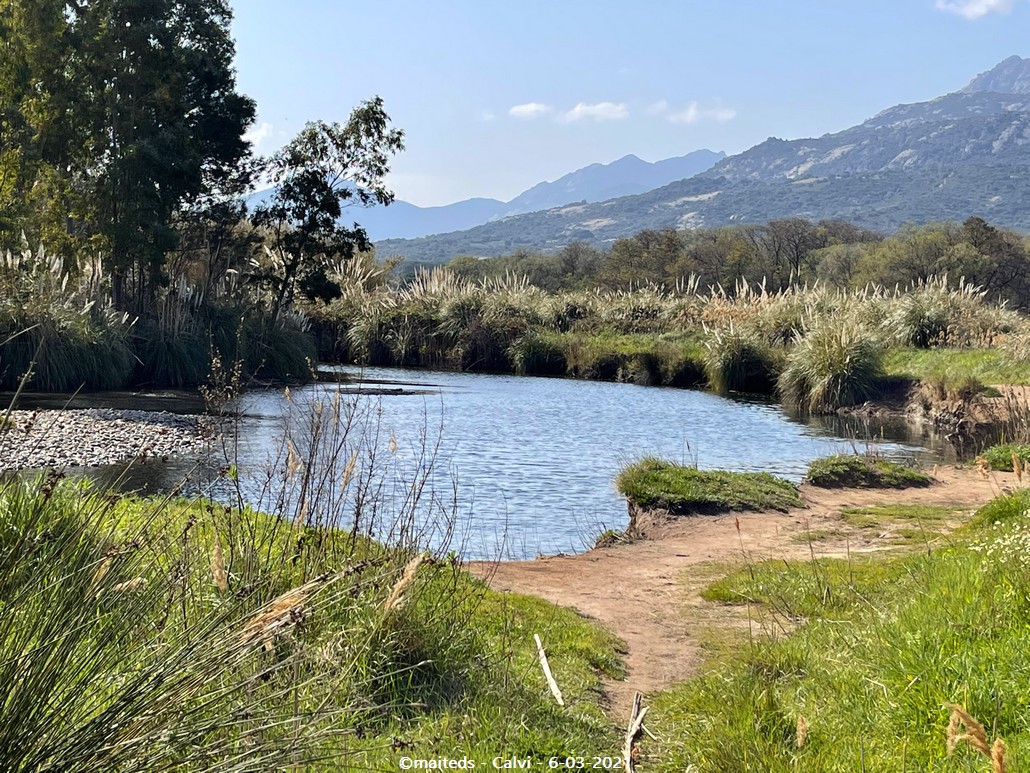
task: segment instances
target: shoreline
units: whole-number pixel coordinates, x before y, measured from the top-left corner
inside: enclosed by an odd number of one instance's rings
[[[120,464],[139,458],[169,458],[189,455],[203,449],[211,436],[208,423],[203,416],[176,414],[164,411],[104,408],[60,409],[14,410],[0,416],[0,473],[30,469],[103,467]]]
[[[636,691],[651,695],[698,674],[709,656],[708,645],[714,636],[748,636],[749,622],[742,608],[704,601],[700,595],[708,584],[734,567],[767,559],[804,560],[915,549],[903,539],[905,523],[887,518],[872,528],[849,524],[844,514],[851,508],[903,505],[923,505],[954,508],[954,516],[926,537],[933,544],[944,544],[950,531],[964,522],[974,510],[1017,482],[1014,474],[994,472],[984,479],[972,467],[948,465],[935,470],[935,482],[927,488],[889,489],[842,488],[822,489],[801,485],[803,506],[789,511],[745,511],[708,515],[674,517],[657,522],[641,539],[609,546],[596,547],[576,555],[550,556],[525,561],[467,562],[465,567],[495,590],[534,596],[571,608],[617,635],[626,645],[627,678],[605,682],[609,716],[625,717]]]

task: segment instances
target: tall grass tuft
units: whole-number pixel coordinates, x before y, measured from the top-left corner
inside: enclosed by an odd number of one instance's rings
[[[865,330],[846,319],[831,317],[822,321],[804,334],[799,333],[778,381],[779,393],[784,400],[812,413],[829,413],[841,407],[854,405],[870,398],[877,393],[877,381],[881,371],[881,349]]]
[[[723,393],[731,391],[758,393],[770,393],[776,381],[774,361],[771,348],[752,332],[732,325],[727,328],[714,330],[705,344],[704,368],[709,384],[716,390]]]

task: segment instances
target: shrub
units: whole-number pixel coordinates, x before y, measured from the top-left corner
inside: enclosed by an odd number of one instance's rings
[[[708,382],[715,390],[724,393],[731,391],[759,393],[770,393],[775,383],[775,366],[770,348],[754,333],[731,326],[727,329],[714,331],[705,345],[704,367]]]
[[[881,367],[881,351],[863,329],[838,318],[831,317],[803,336],[798,336],[793,350],[788,357],[787,365],[778,381],[779,392],[784,400],[814,413],[825,413],[864,401],[876,393]]]
[[[907,465],[875,457],[856,455],[833,455],[810,463],[805,481],[812,485],[822,488],[901,488],[930,486],[933,478]]]
[[[796,489],[790,482],[766,473],[745,473],[721,471],[702,471],[651,457],[647,457],[621,471],[616,480],[616,487],[632,504],[645,509],[660,509],[679,515],[722,512],[736,510],[776,510],[783,511],[802,505]]]
[[[1001,471],[1010,472],[1014,471],[1013,454],[1017,457],[1024,466],[1030,465],[1030,444],[1007,443],[993,446],[985,450],[981,455],[990,465],[991,469]],[[1030,477],[1030,471],[1026,474]]]
[[[525,375],[564,375],[567,369],[567,365],[565,353],[561,346],[555,341],[535,332],[531,332],[524,335],[513,344],[508,353],[509,358],[516,372]]]

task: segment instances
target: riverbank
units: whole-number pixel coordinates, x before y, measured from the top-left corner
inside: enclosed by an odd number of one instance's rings
[[[943,545],[949,531],[965,521],[979,507],[1016,482],[1014,474],[993,473],[986,479],[969,466],[937,468],[931,487],[899,490],[821,489],[802,484],[800,491],[805,506],[784,512],[745,512],[729,515],[674,518],[652,526],[640,540],[579,554],[497,564],[475,563],[470,567],[474,574],[488,578],[491,588],[536,596],[572,608],[607,627],[626,643],[627,678],[607,681],[606,688],[610,717],[626,717],[635,691],[652,694],[700,674],[704,662],[727,640],[750,636],[747,608],[712,604],[700,595],[712,581],[736,568],[769,559],[798,560],[841,557],[909,549],[913,545]],[[924,510],[902,510],[898,507],[919,506]],[[923,517],[913,520],[914,511]]]
[[[0,471],[34,468],[98,467],[117,464],[138,458],[144,461],[151,459],[166,460],[171,457],[188,455],[201,452],[210,440],[211,427],[207,419],[194,415],[180,415],[162,411],[126,410],[107,408],[68,410],[14,410],[7,414],[0,425]]]

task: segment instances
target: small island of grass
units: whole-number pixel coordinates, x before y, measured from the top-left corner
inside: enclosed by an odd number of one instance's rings
[[[676,515],[711,514],[730,511],[767,510],[785,511],[802,505],[798,492],[790,482],[767,473],[744,473],[719,470],[705,471],[651,457],[646,457],[624,469],[616,479],[616,488],[627,498],[631,509],[660,510]]]
[[[925,487],[932,483],[932,477],[908,465],[884,459],[860,455],[849,455],[839,454],[815,460],[809,466],[806,480],[809,484],[821,488],[894,488]]]

